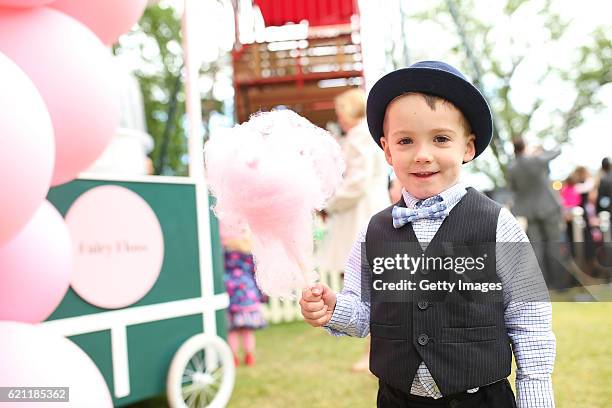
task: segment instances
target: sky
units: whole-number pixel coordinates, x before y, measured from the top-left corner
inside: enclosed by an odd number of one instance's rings
[[[537,128],[546,126],[550,118],[546,111],[566,107],[571,101],[572,90],[565,87],[551,76],[540,81],[543,68],[549,64],[559,67],[570,66],[576,48],[588,41],[590,33],[595,26],[611,25],[609,17],[612,13],[612,2],[600,0],[553,0],[551,7],[570,23],[567,31],[559,45],[553,46],[546,40],[541,21],[534,17],[534,12],[544,1],[532,0],[518,10],[514,19],[509,20],[504,17],[501,6],[506,0],[475,0],[474,14],[481,20],[494,23],[493,35],[496,40],[498,55],[502,60],[513,54],[527,54],[526,58],[517,70],[512,86],[510,97],[514,106],[527,112],[537,95],[546,95],[546,105],[532,123]],[[562,146],[562,154],[550,164],[551,178],[563,179],[579,164],[597,171],[604,155],[612,156],[612,85],[608,84],[597,95],[606,107],[599,112],[586,114],[584,124],[570,133],[570,142]],[[362,0],[361,5],[366,67],[366,75],[370,75],[369,83],[390,69],[384,65],[384,54],[382,48],[376,45],[402,35],[399,20],[399,0],[385,0],[386,7],[379,7],[380,1]],[[449,50],[457,41],[454,25],[449,18],[447,27],[443,27],[433,22],[407,18],[403,36],[407,39],[410,62],[428,59],[444,60],[454,65],[460,63]],[[407,16],[426,11],[441,1],[410,1],[403,4]],[[472,176],[464,177],[477,188],[486,189],[493,185],[484,177]],[[545,141],[542,147],[551,149],[557,145],[552,141]],[[539,140],[527,135],[525,140],[540,144]],[[390,22],[384,26],[387,31],[379,30],[381,21]],[[509,38],[514,38],[514,44],[510,44]],[[480,159],[488,160],[486,153]]]
[[[546,111],[561,108],[571,102],[572,91],[553,77],[541,79],[542,68],[549,64],[560,67],[570,66],[576,48],[589,40],[589,36],[595,25],[610,26],[609,17],[612,13],[612,2],[604,0],[553,0],[550,6],[571,24],[559,45],[553,46],[546,40],[542,22],[533,13],[545,0],[531,0],[521,7],[513,19],[506,19],[500,9],[507,0],[474,0],[475,6],[472,12],[481,20],[494,23],[493,35],[499,45],[495,51],[502,60],[511,55],[527,54],[527,56],[517,71],[512,84],[511,100],[517,108],[527,110],[537,95],[545,95],[546,105],[532,123],[536,128],[546,126],[550,118]],[[399,0],[359,0],[360,7],[366,78],[368,86],[391,69],[389,61],[385,59],[384,48],[379,45],[388,43],[390,38],[406,38],[410,63],[424,59],[441,59],[458,66],[460,61],[449,50],[457,41],[452,20],[446,28],[429,21],[419,21],[409,16],[425,11],[442,1],[405,1],[403,5],[407,18],[402,32],[399,16]],[[570,142],[562,146],[562,154],[551,163],[551,178],[562,179],[577,165],[584,165],[594,171],[598,169],[604,155],[612,156],[612,85],[607,85],[596,95],[606,105],[601,111],[587,113],[585,123],[571,132]],[[203,62],[212,61],[231,48],[234,36],[234,18],[228,2],[205,0],[198,3],[200,17],[194,46]],[[216,78],[202,78],[198,87],[204,92],[212,90],[217,97],[231,101],[233,93],[230,70]],[[492,187],[486,177],[470,176],[466,180],[477,188],[486,189]],[[262,24],[256,13],[241,21],[241,31],[246,33],[250,21]],[[231,119],[216,117],[211,127],[232,125]],[[182,0],[162,0],[161,5],[168,4],[182,10]],[[544,148],[556,147],[553,141],[544,141]],[[239,0],[246,10],[250,0]],[[540,142],[526,134],[527,142]],[[481,160],[488,160],[486,153]]]

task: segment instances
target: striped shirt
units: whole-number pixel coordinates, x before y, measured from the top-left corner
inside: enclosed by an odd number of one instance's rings
[[[532,299],[546,299],[540,295],[545,289],[541,273],[538,268],[536,260],[526,235],[510,212],[503,207],[499,214],[496,235],[497,242],[514,243],[496,247],[496,272],[502,284],[504,301],[504,319],[517,365],[516,386],[518,408],[554,408],[554,401],[551,378],[556,352],[556,340],[552,330],[552,306],[550,302],[540,301],[536,302]],[[367,230],[367,225],[360,232],[347,261],[342,292],[337,294],[337,302],[331,319],[325,327],[334,336],[344,335],[364,337],[369,333],[370,304],[361,300],[361,250]],[[412,382],[411,394],[438,399],[443,397],[425,364],[421,362],[414,379],[405,379]],[[411,224],[423,249],[432,240],[442,223],[443,219],[418,219]],[[467,193],[465,184],[459,183],[439,194],[447,205],[449,212]],[[437,195],[422,201],[412,196],[404,190],[403,195],[407,208],[430,205],[440,199]],[[369,298],[364,292],[364,298]]]

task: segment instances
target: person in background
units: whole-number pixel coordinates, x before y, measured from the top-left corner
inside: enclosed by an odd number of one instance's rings
[[[598,223],[596,216],[596,209],[595,204],[597,192],[595,185],[595,181],[588,169],[584,166],[578,166],[574,171],[577,182],[575,187],[577,192],[580,196],[580,202],[579,206],[583,208],[583,215],[585,226],[583,239],[584,245],[584,254],[586,261],[590,264],[594,261],[596,249],[595,244],[598,231],[596,227]]]
[[[561,154],[561,149],[557,148],[550,151],[534,150],[532,154],[527,154],[527,147],[522,138],[513,141],[516,160],[508,166],[509,187],[514,194],[514,203],[512,211],[515,216],[521,216],[527,218],[527,235],[534,248],[547,284],[552,289],[558,289],[563,285],[559,270],[553,264],[561,237],[561,206],[559,198],[552,188],[552,183],[549,177],[549,163]]]
[[[566,224],[566,238],[568,243],[570,243],[570,249],[573,256],[575,253],[575,249],[573,245],[573,231],[572,214],[571,210],[575,207],[581,206],[581,198],[575,187],[577,178],[573,171],[564,181],[560,193],[563,218]]]
[[[560,191],[561,202],[564,212],[564,213],[568,213],[571,209],[580,205],[581,199],[580,195],[576,189],[576,175],[572,173],[564,180],[563,185]]]
[[[388,181],[388,168],[383,152],[372,142],[365,118],[366,98],[364,90],[355,88],[338,95],[335,100],[335,109],[339,125],[345,135],[340,141],[346,165],[346,169],[342,183],[328,202],[325,211],[328,216],[328,232],[320,246],[318,258],[320,270],[340,273],[344,270],[345,264],[353,243],[357,236],[360,228],[374,214],[390,204],[387,191]],[[355,372],[368,370],[369,342],[365,354],[351,367]]]
[[[612,213],[612,172],[610,168],[610,159],[607,157],[602,160],[601,169],[599,175],[599,180],[597,188],[596,209],[599,221],[602,222],[603,218],[599,216],[602,212],[608,212],[608,218]],[[600,226],[599,233],[600,231],[602,244],[605,244],[604,229],[602,223]],[[612,278],[612,274],[608,268],[607,272],[605,275],[608,282],[610,282]],[[610,228],[609,224],[607,228]],[[609,248],[608,253],[609,255]]]
[[[384,155],[376,145],[371,143],[371,137],[365,121],[365,110],[366,98],[363,90],[356,88],[344,92],[335,98],[335,108],[339,124],[345,135],[340,141],[346,165],[343,181],[334,194],[328,201],[325,210],[327,217],[327,233],[316,256],[319,270],[338,272],[343,270],[353,242],[357,235],[361,226],[374,214],[390,204],[387,188],[388,182],[388,168]]]
[[[240,342],[242,342],[244,353],[244,361],[247,366],[255,365],[255,337],[254,330],[265,327],[266,323],[261,310],[261,303],[262,295],[257,286],[254,275],[255,271],[253,257],[251,253],[251,240],[249,231],[234,232],[222,227],[221,232],[222,244],[224,248],[224,262],[225,266],[224,283],[230,299],[230,304],[228,310],[228,342],[234,354],[234,362],[237,367],[239,363]]]
[[[599,180],[597,192],[597,213],[604,211],[612,213],[612,172],[610,169],[610,161],[608,157],[607,157],[602,160],[601,169],[599,175]]]

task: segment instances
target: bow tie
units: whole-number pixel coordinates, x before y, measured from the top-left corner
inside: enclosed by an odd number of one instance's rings
[[[411,209],[404,207],[394,206],[392,211],[393,225],[396,228],[400,228],[409,223],[421,219],[443,219],[448,216],[447,205],[440,196],[436,196],[437,201],[428,206],[422,206],[417,208]]]

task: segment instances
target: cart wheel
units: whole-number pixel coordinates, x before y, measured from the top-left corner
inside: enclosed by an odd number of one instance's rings
[[[235,376],[235,369],[232,352],[226,342],[218,337],[205,334],[199,334],[192,337],[182,344],[175,355],[170,366],[167,382],[167,393],[169,405],[173,408],[198,407],[219,408],[225,407],[230,399],[234,384]]]

